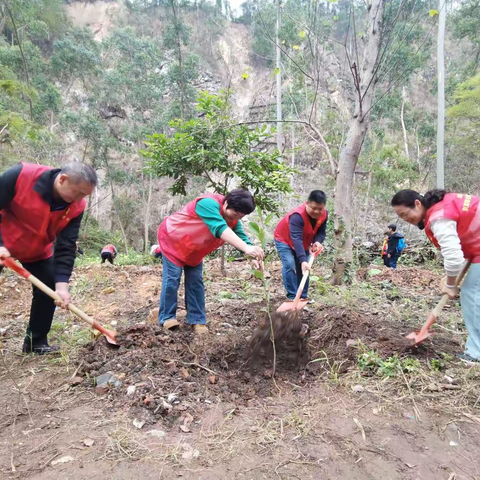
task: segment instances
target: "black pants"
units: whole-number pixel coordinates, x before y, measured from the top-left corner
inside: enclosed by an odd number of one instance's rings
[[[114,261],[113,261],[114,259],[113,254],[110,252],[102,252],[101,254],[102,262],[101,262],[102,264],[106,262],[104,261],[107,260],[113,265]]]
[[[390,263],[389,260],[388,255],[384,255],[382,256],[384,264],[386,267],[390,267]]]
[[[39,346],[47,343],[47,335],[50,330],[55,310],[54,300],[52,299],[33,285],[33,295],[30,313],[30,319],[25,338],[25,342],[34,346]],[[55,290],[55,261],[53,256],[47,259],[31,263],[22,263],[23,267],[53,290]],[[3,267],[0,267],[0,273],[1,271]]]

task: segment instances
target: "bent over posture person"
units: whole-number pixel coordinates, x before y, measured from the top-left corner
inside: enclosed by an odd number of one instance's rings
[[[225,195],[206,193],[189,203],[181,210],[165,218],[158,230],[158,239],[163,260],[162,286],[159,313],[159,324],[168,329],[173,329],[179,326],[176,316],[179,285],[183,269],[185,276],[185,299],[187,314],[187,323],[193,326],[195,333],[200,334],[207,333],[205,306],[205,295],[203,279],[203,258],[226,243],[227,243],[257,260],[262,260],[264,255],[262,248],[253,246],[243,229],[240,219],[255,210],[255,203],[253,197],[249,191],[242,189],[236,189]]]
[[[117,250],[115,246],[111,244],[108,244],[102,249],[101,254],[101,259],[102,259],[101,263],[104,264],[107,259],[111,265],[115,264],[114,263],[114,259],[116,258],[117,254]]]
[[[92,167],[75,161],[61,169],[46,166],[21,163],[4,172],[0,177],[0,256],[13,257],[19,260],[27,270],[56,292],[63,300],[63,307],[67,307],[70,300],[68,285],[73,268],[76,255],[76,243],[85,204],[84,198],[91,194],[97,183],[97,176]],[[23,352],[43,354],[58,350],[58,347],[48,345],[47,337],[51,327],[55,308],[54,300],[33,286],[33,296],[28,327],[23,346]],[[3,264],[0,259],[0,271]]]
[[[282,263],[282,274],[287,300],[293,300],[295,297],[305,271],[310,269],[308,262],[310,251],[314,253],[323,248],[322,244],[325,240],[328,215],[326,204],[327,198],[325,193],[320,190],[314,190],[310,194],[306,202],[289,212],[278,224],[274,232],[275,244]],[[309,284],[308,279],[300,297],[307,300]]]
[[[440,290],[451,298],[455,298],[458,294],[458,289],[455,285],[456,279],[463,267],[466,260],[473,262],[461,288],[461,306],[468,333],[465,351],[456,356],[462,360],[469,362],[480,362],[480,220],[479,197],[470,195],[451,193],[441,190],[434,190],[427,192],[424,196],[413,190],[401,190],[393,197],[391,204],[398,216],[407,222],[416,225],[421,229],[425,229],[428,238],[441,252],[447,277],[443,279],[440,285]]]

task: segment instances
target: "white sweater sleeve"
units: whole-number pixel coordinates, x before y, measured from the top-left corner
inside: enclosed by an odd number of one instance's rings
[[[444,267],[448,276],[455,276],[459,274],[465,261],[457,231],[457,225],[455,221],[450,219],[441,218],[432,222],[431,227],[432,232],[440,245],[441,253],[444,259]]]

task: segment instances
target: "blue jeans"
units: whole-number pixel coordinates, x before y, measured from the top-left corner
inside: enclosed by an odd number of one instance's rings
[[[461,305],[465,323],[468,333],[466,344],[465,353],[476,359],[480,360],[480,264],[472,264],[461,288]]]
[[[287,298],[293,300],[295,297],[303,276],[301,264],[298,260],[294,249],[293,249],[288,245],[282,242],[275,240],[275,244],[282,263],[282,276],[286,292]],[[302,293],[301,298],[307,298],[309,284],[309,280],[308,278]],[[309,254],[308,249],[305,253],[308,258]]]
[[[205,294],[203,278],[203,262],[194,267],[189,266],[179,267],[163,256],[162,263],[163,261],[162,287],[160,299],[159,318],[159,325],[162,325],[167,320],[176,318],[177,305],[178,299],[178,292],[183,269],[185,273],[185,301],[187,313],[187,323],[191,325],[200,324],[206,325],[205,302]]]

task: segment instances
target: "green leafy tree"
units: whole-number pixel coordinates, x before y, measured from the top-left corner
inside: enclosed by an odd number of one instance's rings
[[[180,117],[182,120],[190,118],[193,111],[193,105],[195,98],[195,91],[191,83],[198,77],[198,56],[188,52],[186,48],[189,44],[190,40],[190,29],[182,19],[181,3],[177,0],[167,0],[168,8],[168,21],[163,34],[163,44],[169,54],[173,56],[174,62],[170,65],[166,76],[167,80],[167,84],[171,92],[173,99],[170,103],[170,118]]]
[[[175,195],[186,195],[189,179],[193,177],[201,177],[208,187],[222,194],[226,193],[234,180],[238,178],[238,184],[252,191],[260,208],[265,211],[277,211],[277,204],[273,198],[275,194],[291,192],[289,177],[294,171],[282,163],[278,151],[270,152],[258,151],[258,146],[266,139],[271,137],[272,133],[265,127],[252,129],[245,125],[235,123],[231,116],[230,108],[229,91],[223,91],[218,95],[202,92],[199,96],[197,110],[200,117],[185,121],[179,119],[172,121],[170,125],[174,131],[171,135],[155,134],[148,137],[147,148],[141,152],[149,160],[148,165],[154,174],[175,179],[169,190]]]
[[[67,94],[76,79],[80,79],[85,87],[86,78],[94,75],[98,72],[100,64],[100,46],[94,40],[91,31],[87,29],[72,29],[67,35],[54,43],[51,61],[52,72],[55,77],[63,83],[68,84]]]
[[[451,147],[446,164],[446,182],[449,189],[467,193],[478,193],[480,181],[480,176],[477,172],[480,158],[480,73],[473,77],[458,86],[453,96],[454,105],[448,109],[447,114],[449,121],[449,131],[451,142]]]

